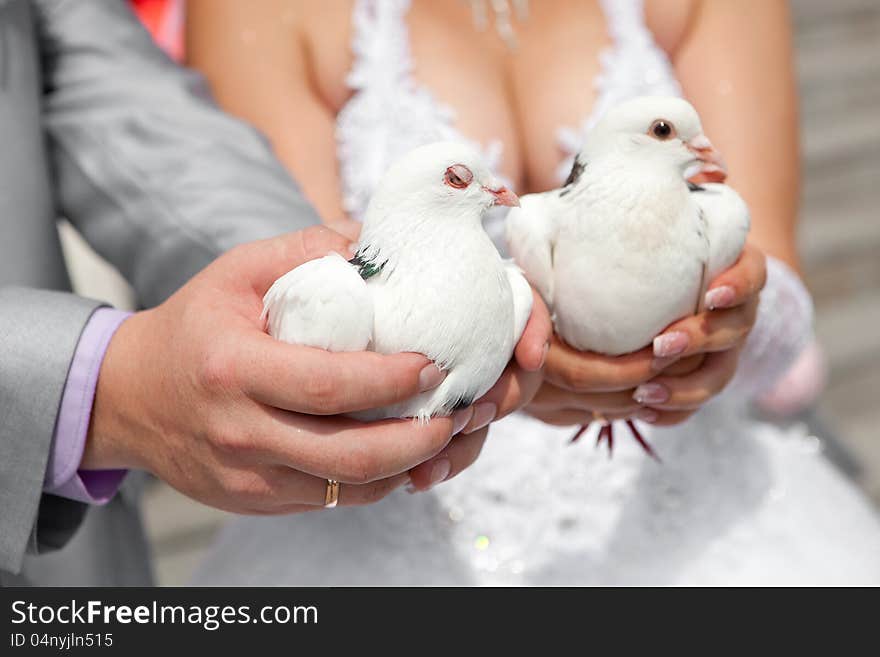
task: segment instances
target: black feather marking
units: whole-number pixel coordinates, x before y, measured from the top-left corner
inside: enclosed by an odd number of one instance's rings
[[[356,256],[347,262],[358,268],[358,272],[362,279],[366,280],[380,273],[387,263],[387,260],[380,263],[377,262],[378,254],[370,258],[365,257],[360,251]]]
[[[473,402],[473,396],[469,397],[462,397],[452,406],[451,410],[454,412],[461,409],[469,407]]]
[[[687,181],[687,185],[690,192],[701,192],[706,191],[706,188],[699,185],[693,182]]]
[[[570,192],[573,185],[577,183],[586,167],[586,164],[581,162],[577,156],[574,161],[569,175],[563,185],[563,188],[560,192],[560,196],[563,196]]]

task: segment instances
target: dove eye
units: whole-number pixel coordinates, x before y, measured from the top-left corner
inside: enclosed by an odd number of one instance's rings
[[[676,137],[677,135],[674,125],[670,122],[663,119],[658,119],[653,122],[648,130],[648,134],[659,140],[664,141]]]
[[[445,183],[457,189],[464,189],[473,181],[473,175],[469,168],[460,164],[456,164],[447,168],[445,175]]]

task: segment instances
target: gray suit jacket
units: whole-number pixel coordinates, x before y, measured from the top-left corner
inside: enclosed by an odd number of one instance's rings
[[[156,48],[122,0],[0,0],[0,583],[15,581],[28,553],[41,553],[65,547],[82,523],[86,510],[81,504],[41,493],[61,394],[80,332],[99,303],[72,295],[57,236],[56,217],[65,215],[102,255],[115,264],[136,289],[141,305],[156,305],[219,254],[238,243],[304,227],[318,220],[261,137],[248,127],[224,115],[209,100],[201,78],[174,65]],[[124,544],[140,535],[134,509],[124,510],[124,495],[108,507],[90,512],[91,536],[78,536],[80,558],[94,560],[93,566],[58,564],[58,583],[127,582],[100,570],[114,554],[143,555],[143,548]],[[64,577],[76,568],[81,569],[75,578]]]

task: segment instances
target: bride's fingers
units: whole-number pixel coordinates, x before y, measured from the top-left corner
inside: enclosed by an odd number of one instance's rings
[[[588,425],[596,422],[596,418],[591,411],[576,409],[557,409],[553,410],[541,409],[534,409],[530,407],[525,410],[532,416],[545,423],[556,426],[569,426],[574,427]],[[634,418],[633,414],[627,413],[602,413],[604,420],[611,421],[629,419]],[[638,419],[652,420],[658,413],[650,409],[641,409],[635,413],[644,417],[634,417]]]
[[[424,491],[442,482],[450,480],[475,462],[481,451],[488,434],[488,426],[470,434],[457,436],[452,441],[442,452],[432,459],[414,468],[409,472],[412,488],[417,491]]]
[[[741,305],[756,295],[764,287],[766,280],[766,258],[762,251],[753,245],[747,243],[736,263],[718,276],[710,284],[705,297],[705,306],[709,309],[729,308]]]
[[[665,427],[678,425],[690,418],[697,410],[688,410],[686,411],[661,411],[657,413],[657,418],[650,423],[656,426],[661,426]]]
[[[596,393],[574,393],[554,386],[550,384],[544,384],[530,403],[530,409],[544,410],[565,409],[595,411],[604,415],[613,414],[625,416],[642,408],[633,398],[633,389],[618,392]]]
[[[650,346],[639,351],[619,356],[606,356],[592,352],[579,352],[553,336],[544,371],[546,380],[561,388],[576,392],[603,392],[624,390],[633,388],[656,375],[656,371],[652,370],[653,352]]]
[[[728,350],[742,343],[751,331],[757,316],[759,297],[754,297],[744,304],[730,309],[709,311],[679,321],[673,324],[654,340],[653,346],[655,358],[653,367],[657,372],[665,371],[670,365],[695,354]]]
[[[735,374],[740,350],[735,348],[725,351],[708,354],[702,367],[688,375],[680,377],[670,377],[660,376],[638,387],[633,394],[633,398],[642,405],[654,409],[664,411],[695,410],[722,391]]]
[[[542,298],[533,290],[533,304],[531,314],[521,337],[516,347],[514,354],[516,360],[523,369],[529,371],[538,371],[543,367],[549,348],[550,340],[552,333],[552,324],[548,310]]]

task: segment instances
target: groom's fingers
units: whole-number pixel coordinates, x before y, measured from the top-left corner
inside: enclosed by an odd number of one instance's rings
[[[518,362],[511,361],[508,365],[500,378],[486,394],[475,402],[475,415],[462,431],[467,434],[483,427],[486,423],[498,420],[528,404],[542,385],[543,375],[541,371],[527,371],[519,366]],[[485,404],[494,404],[494,411],[487,414],[484,409],[489,408]]]
[[[245,477],[240,494],[249,499],[248,513],[258,515],[270,515],[322,509],[325,505],[328,486],[327,480],[315,477],[287,468],[279,466],[257,476]],[[394,490],[408,483],[409,476],[404,474],[361,485],[342,483],[339,488],[337,506],[360,506],[378,502]]]
[[[285,410],[316,415],[340,414],[390,405],[408,399],[441,383],[445,375],[423,355],[412,353],[385,355],[369,352],[347,352],[333,353],[320,349],[283,343],[265,334],[253,334],[238,350],[233,365],[234,374],[243,391],[255,401]]]
[[[425,423],[419,423],[411,419],[387,420],[365,423],[346,418],[333,418],[294,414],[265,407],[263,416],[255,419],[249,430],[249,437],[241,437],[242,449],[247,450],[262,462],[285,465],[322,479],[333,479],[348,483],[363,484],[403,473],[439,453],[451,440],[453,421],[448,417],[436,417]]]
[[[442,482],[450,480],[474,463],[479,456],[488,434],[488,426],[467,435],[457,435],[442,452],[432,459],[412,469],[409,474],[413,488],[417,491],[424,491]]]

